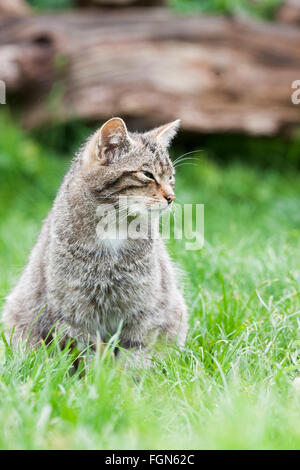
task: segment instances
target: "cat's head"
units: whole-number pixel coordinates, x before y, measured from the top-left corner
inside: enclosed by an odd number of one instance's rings
[[[131,208],[138,213],[142,213],[150,209],[166,209],[175,199],[174,187],[175,183],[175,171],[168,154],[167,149],[179,126],[179,120],[167,124],[142,134],[138,133],[129,133],[123,120],[119,118],[112,118],[103,125],[89,140],[82,154],[82,171],[84,180],[94,198],[100,203],[114,202],[120,197],[127,197]]]

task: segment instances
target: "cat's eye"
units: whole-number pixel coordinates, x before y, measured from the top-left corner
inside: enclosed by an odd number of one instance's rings
[[[146,177],[150,179],[155,180],[155,178],[153,174],[151,172],[147,171],[142,171],[142,172]]]

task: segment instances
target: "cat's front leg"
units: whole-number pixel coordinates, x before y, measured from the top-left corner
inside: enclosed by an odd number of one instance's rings
[[[165,336],[168,343],[174,344],[179,347],[181,351],[184,347],[186,339],[188,327],[188,323],[187,310],[185,303],[181,295],[178,295],[176,303],[176,307],[173,306],[168,309],[165,316],[166,320],[162,326],[162,331]]]
[[[119,356],[126,369],[143,369],[155,365],[152,355],[153,346],[155,345],[159,334],[159,327],[156,325],[148,325],[144,317],[132,323],[124,325],[121,332],[119,346],[120,344]]]
[[[120,344],[119,354],[118,354],[124,368],[129,369],[137,369],[141,370],[150,367],[154,365],[151,352],[158,335],[158,330],[154,329],[149,332],[144,331],[142,334],[141,328],[135,328],[133,329],[125,327],[120,338]],[[137,335],[137,331],[140,331],[141,335]]]
[[[142,370],[150,367],[154,365],[154,362],[152,361],[152,357],[150,353],[146,348],[141,345],[141,346],[128,350],[123,350],[121,353],[121,357],[122,365],[125,369],[130,370]]]

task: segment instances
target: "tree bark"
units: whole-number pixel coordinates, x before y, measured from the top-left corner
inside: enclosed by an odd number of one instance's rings
[[[219,17],[179,16],[165,9],[139,9],[126,10],[72,11],[67,13],[35,15],[1,23],[0,29],[0,78],[6,82],[7,90],[19,96],[25,127],[35,127],[59,120],[63,122],[76,118],[101,120],[118,115],[134,120],[136,128],[142,128],[181,118],[183,129],[205,132],[242,132],[253,134],[271,135],[292,129],[300,123],[300,106],[291,104],[292,82],[300,78],[300,30],[280,24],[248,22]]]

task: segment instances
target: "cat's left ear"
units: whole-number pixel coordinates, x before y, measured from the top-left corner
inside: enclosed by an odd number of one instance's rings
[[[180,124],[180,120],[179,119],[161,126],[150,131],[145,134],[151,138],[156,139],[159,143],[165,147],[168,147],[175,136],[179,128]]]

